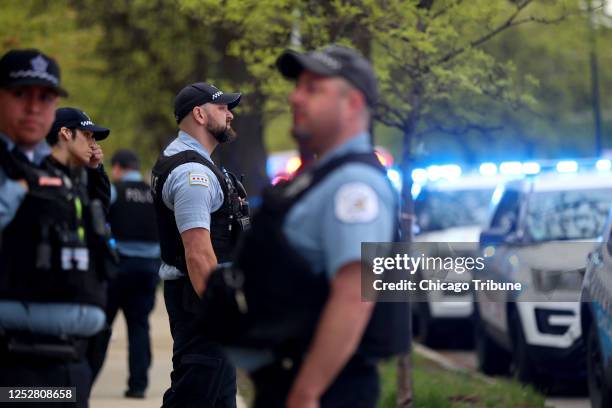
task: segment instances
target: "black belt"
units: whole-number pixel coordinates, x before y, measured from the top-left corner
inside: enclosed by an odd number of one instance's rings
[[[39,359],[48,359],[64,361],[80,361],[85,357],[88,345],[88,339],[79,337],[62,337],[45,335],[28,332],[4,332],[0,334],[0,354],[3,358],[16,359],[22,358]]]

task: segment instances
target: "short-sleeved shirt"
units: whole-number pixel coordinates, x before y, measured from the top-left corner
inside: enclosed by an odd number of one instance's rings
[[[27,192],[25,188],[18,182],[7,177],[3,169],[0,166],[0,231],[6,227],[13,219]],[[50,148],[46,141],[40,141],[32,150],[22,152],[33,162],[38,165],[50,154]],[[15,145],[9,137],[0,132],[0,139],[6,143],[8,150],[13,149]]]
[[[361,242],[390,242],[394,239],[398,209],[398,194],[380,171],[364,163],[348,163],[335,170],[297,202],[287,215],[283,230],[292,246],[308,261],[315,273],[326,272],[331,279],[342,266],[361,259]],[[322,157],[313,165],[320,166],[345,154],[353,152],[368,152],[372,150],[368,134],[364,132],[356,136]]]
[[[399,195],[380,171],[368,165],[360,163],[348,163],[336,169],[308,192],[290,209],[283,226],[283,232],[292,246],[308,261],[315,273],[326,273],[331,280],[342,266],[361,259],[361,242],[390,242],[394,240],[398,209]],[[270,350],[255,350],[227,347],[226,351],[239,366],[252,371],[272,362],[274,357]],[[361,133],[322,157],[313,166],[320,166],[343,155],[354,152],[371,152],[372,148],[367,133]]]
[[[216,176],[209,168],[199,163],[190,162],[178,166],[171,171],[162,188],[162,200],[167,207],[174,212],[175,220],[179,233],[195,228],[204,228],[210,230],[210,224],[211,214],[222,206],[224,199],[223,191]],[[183,131],[179,131],[177,138],[171,142],[163,152],[163,156],[171,156],[187,150],[193,150],[212,163],[210,153],[194,138]],[[162,262],[160,269],[160,277],[165,280],[176,279],[184,275],[176,268]]]

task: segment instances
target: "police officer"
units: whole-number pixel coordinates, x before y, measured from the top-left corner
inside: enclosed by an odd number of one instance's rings
[[[293,112],[293,135],[301,146],[314,154],[316,159],[291,181],[265,190],[261,208],[253,220],[253,227],[245,236],[233,265],[221,268],[212,275],[202,303],[204,334],[223,342],[236,362],[251,371],[256,391],[255,408],[304,407],[375,407],[379,393],[377,359],[405,351],[409,341],[408,325],[409,309],[406,303],[374,303],[361,301],[361,242],[388,242],[398,239],[398,197],[373,151],[368,130],[377,97],[377,83],[370,63],[354,50],[334,45],[304,54],[288,50],[278,60],[277,65],[283,75],[298,82],[289,99]],[[206,324],[206,318],[217,319],[213,324]]]
[[[111,327],[119,309],[123,311],[126,320],[128,331],[129,370],[128,387],[124,394],[127,398],[144,398],[148,382],[148,372],[151,362],[151,345],[149,331],[149,316],[154,307],[156,287],[159,281],[159,259],[160,253],[157,226],[155,222],[155,210],[149,184],[143,181],[140,171],[140,161],[136,153],[127,149],[119,149],[111,158],[111,175],[114,183],[111,187],[111,204],[109,219],[120,260],[116,278],[112,280],[109,286],[109,296],[107,310],[107,322]],[[110,336],[107,336],[103,345],[102,356],[106,352]]]
[[[32,387],[37,386],[76,387],[76,406],[86,407],[89,394],[89,368],[84,356],[87,346],[87,338],[101,329],[104,323],[104,277],[100,262],[101,248],[105,241],[103,200],[109,193],[94,198],[87,189],[83,167],[98,164],[85,134],[75,130],[65,134],[53,149],[52,158],[44,155],[50,149],[42,141],[52,125],[58,96],[67,94],[59,85],[59,67],[55,61],[36,50],[11,50],[0,59],[0,129],[2,133],[2,196],[8,200],[3,206],[2,253],[0,263],[0,383],[4,386]],[[16,195],[7,197],[3,191],[15,188],[17,184],[23,187]],[[108,134],[108,130],[85,124],[89,131]],[[103,193],[104,176],[100,175],[99,193]]]
[[[208,277],[217,264],[230,260],[239,231],[249,226],[245,204],[246,194],[237,179],[213,163],[210,156],[218,144],[230,142],[236,136],[230,125],[233,118],[232,109],[238,105],[241,97],[240,93],[225,93],[210,84],[201,82],[186,86],[176,95],[174,111],[179,130],[178,137],[171,142],[159,158],[152,172],[152,188],[160,235],[161,259],[160,275],[164,282],[164,295],[173,341],[173,371],[171,375],[171,386],[164,395],[164,407],[202,406],[213,407],[235,407],[236,384],[235,371],[217,344],[202,339],[195,325],[195,314],[199,297],[204,293]]]

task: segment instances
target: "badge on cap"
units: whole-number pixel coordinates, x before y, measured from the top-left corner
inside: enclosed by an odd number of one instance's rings
[[[189,184],[192,185],[198,185],[206,187],[210,186],[209,185],[209,179],[207,175],[202,173],[189,173]]]
[[[352,182],[344,185],[338,190],[335,196],[335,214],[337,219],[346,223],[365,223],[370,222],[376,218],[379,212],[378,198],[374,190],[367,184],[360,182]]]

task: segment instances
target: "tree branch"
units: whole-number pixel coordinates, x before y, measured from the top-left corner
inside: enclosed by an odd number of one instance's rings
[[[460,5],[463,1],[464,0],[454,0],[456,1],[450,3],[448,6],[441,9],[432,15],[432,18],[435,19],[440,17],[444,15],[454,8]]]
[[[542,24],[555,24],[563,20],[573,13],[566,13],[554,19],[548,19],[531,16],[520,20],[516,20],[522,10],[523,10],[534,1],[532,0],[524,0],[524,1],[516,3],[516,10],[502,23],[490,31],[479,38],[470,42],[468,46],[465,46],[450,52],[433,64],[434,65],[444,64],[462,53],[468,48],[480,46],[507,29],[518,25],[530,22],[534,22]]]

